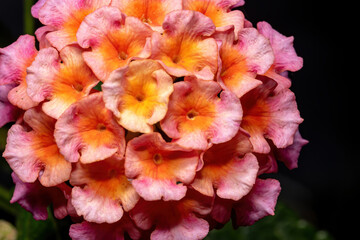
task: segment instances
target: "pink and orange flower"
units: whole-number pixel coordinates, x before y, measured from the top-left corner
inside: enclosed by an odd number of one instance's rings
[[[244,5],[244,0],[137,0],[133,1],[123,0],[40,0],[32,7],[32,15],[45,25],[35,32],[40,50],[35,49],[35,38],[24,34],[15,43],[0,49],[0,126],[15,121],[8,133],[7,144],[3,155],[13,171],[12,177],[16,186],[11,202],[20,204],[39,221],[48,218],[47,206],[52,205],[55,217],[60,219],[70,215],[76,223],[70,227],[70,238],[75,239],[123,239],[127,235],[134,239],[203,239],[214,226],[228,222],[232,215],[234,227],[250,225],[268,215],[273,215],[280,189],[279,181],[267,178],[263,173],[274,173],[278,170],[277,159],[290,169],[297,168],[301,148],[309,142],[300,136],[299,125],[303,120],[300,116],[287,72],[299,71],[303,62],[293,48],[293,37],[285,37],[265,22],[259,22],[256,29],[236,7]]]

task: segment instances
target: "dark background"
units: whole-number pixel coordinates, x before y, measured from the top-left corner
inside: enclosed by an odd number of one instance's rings
[[[295,36],[294,44],[298,55],[304,58],[304,69],[289,75],[293,81],[291,89],[297,96],[298,107],[305,121],[300,125],[300,133],[311,142],[303,148],[299,161],[299,168],[291,171],[280,165],[280,173],[276,175],[282,186],[281,200],[290,206],[303,217],[320,229],[328,230],[336,239],[345,239],[349,236],[355,236],[358,219],[358,202],[355,198],[359,191],[359,181],[357,177],[359,166],[359,155],[354,153],[358,145],[354,143],[357,139],[359,118],[356,94],[358,88],[357,83],[359,69],[355,64],[359,63],[357,50],[358,44],[357,28],[353,24],[351,11],[352,7],[347,4],[333,1],[279,0],[247,0],[245,6],[240,8],[244,13],[246,18],[255,25],[259,21],[267,21],[277,30],[287,36]],[[0,14],[0,47],[5,47],[17,39],[23,33],[22,0],[1,1]]]

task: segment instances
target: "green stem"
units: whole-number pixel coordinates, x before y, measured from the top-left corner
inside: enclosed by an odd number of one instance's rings
[[[0,209],[6,212],[11,215],[16,217],[17,215],[17,210],[15,205],[11,205],[10,203],[11,195],[10,191],[1,186],[0,187]]]
[[[34,28],[35,23],[34,19],[31,14],[31,7],[33,6],[34,2],[34,0],[23,0],[24,2],[23,9],[24,9],[23,13],[24,25],[24,33],[27,34],[33,35],[34,34],[35,26]]]

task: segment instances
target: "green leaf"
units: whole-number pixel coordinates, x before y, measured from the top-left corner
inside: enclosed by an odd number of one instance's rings
[[[227,240],[231,239],[242,240],[283,240],[333,240],[333,239],[328,232],[322,230],[318,230],[311,224],[305,220],[300,218],[294,211],[284,205],[285,204],[278,203],[275,213],[275,216],[269,216],[257,222],[253,225],[248,227],[241,227],[235,231],[232,227],[231,222],[227,223],[221,230],[212,230],[204,240]]]
[[[60,240],[59,233],[58,235],[56,223],[50,211],[48,211],[49,217],[46,221],[37,221],[33,218],[32,214],[23,209],[21,209],[16,220],[16,226],[18,233],[18,240],[31,240],[40,239],[45,240],[50,239],[54,240],[55,239]]]
[[[23,9],[24,28],[24,33],[32,35],[33,33],[34,35],[35,25],[35,21],[31,14],[31,8],[34,4],[34,0],[23,0],[24,8],[23,6],[24,11]]]
[[[102,91],[101,85],[103,84],[101,81],[93,88],[99,91]]]

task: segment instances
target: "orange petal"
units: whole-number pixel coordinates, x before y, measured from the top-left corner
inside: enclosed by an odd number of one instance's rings
[[[205,80],[212,80],[217,70],[218,54],[216,41],[212,38],[207,38],[214,33],[215,27],[210,19],[198,12],[186,10],[178,10],[170,13],[166,16],[163,25],[164,32],[162,36],[158,33],[154,33],[151,40],[152,52],[151,58],[159,61],[170,74],[177,77],[194,75]]]
[[[84,217],[85,220],[92,222],[101,223],[105,222],[110,223],[116,222],[122,218],[123,210],[128,211],[132,209],[139,199],[139,197],[129,181],[124,174],[124,162],[125,161],[115,156],[99,162],[85,164],[77,163],[75,170],[71,173],[70,183],[75,186],[72,191],[72,203],[78,214]]]
[[[150,60],[136,60],[131,62],[128,66],[119,69],[113,72],[109,78],[102,86],[104,94],[104,100],[107,108],[111,110],[118,119],[119,124],[125,128],[133,132],[152,132],[152,125],[163,119],[166,114],[169,96],[173,91],[173,80],[162,68],[156,61]]]
[[[59,53],[52,47],[42,49],[31,66],[27,69],[28,73],[27,79],[28,83],[28,95],[35,101],[49,100],[43,104],[43,111],[50,116],[57,118],[73,103],[85,96],[89,94],[90,90],[99,82],[85,63],[82,57],[83,50],[76,45],[64,47]]]
[[[51,118],[41,111],[40,107],[27,110],[24,115],[24,124],[15,124],[9,131],[7,142],[8,143],[4,153],[4,157],[8,162],[10,166],[23,182],[34,182],[38,177],[41,184],[48,187],[57,185],[69,179],[71,170],[71,163],[67,162],[60,153],[53,136],[55,121],[56,120]]]
[[[92,94],[84,98],[73,104],[61,115],[56,124],[56,129],[54,135],[61,152],[69,162],[76,162],[79,160],[83,163],[89,163],[102,160],[110,157],[116,153],[120,156],[123,156],[125,151],[125,143],[124,130],[115,120],[111,111],[105,108],[105,105],[102,99],[102,92]]]
[[[103,7],[86,17],[81,25],[77,34],[79,45],[84,48],[91,48],[91,51],[84,53],[84,58],[97,76],[103,81],[107,79],[111,72],[118,68],[122,67],[128,64],[133,57],[147,58],[150,54],[150,42],[146,39],[151,36],[152,32],[151,28],[147,26],[137,18],[133,17],[127,17],[118,9],[114,7]]]

